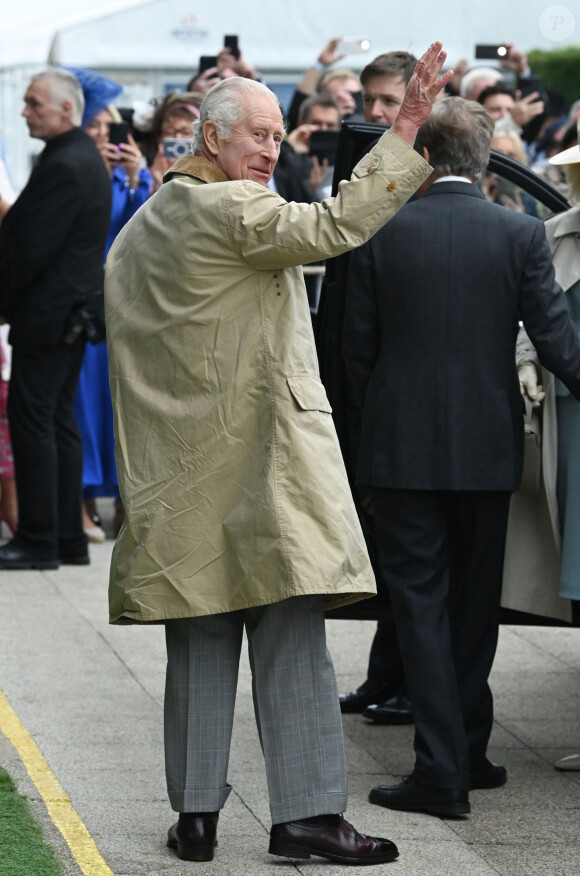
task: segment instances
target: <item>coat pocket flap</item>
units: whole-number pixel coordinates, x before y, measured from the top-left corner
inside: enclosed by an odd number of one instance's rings
[[[319,378],[308,374],[289,374],[287,379],[290,390],[295,400],[301,409],[306,410],[318,410],[323,412],[332,413],[332,409],[328,400],[325,389]]]

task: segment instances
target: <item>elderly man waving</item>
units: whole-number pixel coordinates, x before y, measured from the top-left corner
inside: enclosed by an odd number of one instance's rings
[[[451,74],[438,77],[446,56],[438,42],[421,58],[394,125],[341,185],[338,196],[321,204],[287,203],[267,188],[285,134],[276,97],[260,83],[235,77],[221,82],[207,94],[194,127],[193,154],[174,163],[160,190],[120,233],[107,261],[107,325],[120,487],[127,517],[114,549],[109,590],[112,623],[165,623],[168,658],[165,710],[166,770],[170,802],[180,819],[169,831],[168,845],[187,861],[213,859],[218,815],[230,792],[227,771],[240,650],[245,627],[253,673],[255,711],[266,764],[272,821],[269,852],[304,859],[313,854],[347,864],[378,864],[398,857],[393,842],[361,835],[342,818],[348,799],[340,709],[333,667],[325,644],[324,609],[373,595],[375,585],[344,470],[324,388],[320,381],[301,264],[334,256],[364,242],[395,214],[430,173],[430,166],[411,149],[416,133]]]

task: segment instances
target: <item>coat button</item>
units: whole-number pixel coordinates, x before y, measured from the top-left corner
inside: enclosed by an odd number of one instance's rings
[[[367,173],[371,173],[374,170],[375,166],[373,165],[371,165],[367,167]]]
[[[396,188],[396,183],[392,182],[391,182],[387,185],[387,189],[390,191],[394,191]]]

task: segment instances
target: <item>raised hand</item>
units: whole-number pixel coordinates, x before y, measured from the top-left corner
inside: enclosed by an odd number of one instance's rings
[[[431,112],[433,104],[438,100],[445,86],[453,77],[455,71],[451,70],[440,76],[439,75],[448,54],[442,49],[442,43],[436,40],[421,57],[409,82],[404,99],[390,131],[413,146],[418,128],[427,120]]]
[[[545,107],[544,103],[540,98],[540,93],[536,91],[522,98],[521,91],[516,91],[516,99],[511,114],[515,122],[523,128],[532,119],[543,113]]]
[[[331,39],[321,52],[317,60],[326,67],[340,60],[346,55],[337,53],[336,49],[341,41],[342,37],[336,37]]]

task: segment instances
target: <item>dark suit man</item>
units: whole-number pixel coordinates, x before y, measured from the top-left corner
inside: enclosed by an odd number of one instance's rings
[[[542,222],[487,202],[474,183],[486,168],[494,122],[479,104],[449,97],[436,105],[430,120],[420,130],[416,145],[436,170],[418,193],[423,196],[403,208],[391,223],[352,256],[344,351],[353,387],[364,409],[357,480],[371,486],[380,566],[389,587],[415,722],[415,767],[410,778],[392,787],[379,786],[371,791],[370,801],[387,807],[450,816],[469,812],[468,789],[505,783],[506,769],[487,760],[486,752],[493,721],[493,702],[488,680],[496,648],[502,564],[510,494],[520,483],[523,459],[522,403],[515,363],[515,341],[521,318],[545,365],[557,373],[575,395],[580,397],[580,344],[562,290],[556,285]]]
[[[84,333],[64,341],[72,315],[103,285],[103,256],[110,216],[111,189],[107,171],[94,143],[80,127],[84,102],[81,88],[75,77],[63,70],[54,70],[34,76],[26,92],[24,113],[31,135],[47,143],[25,188],[8,213],[0,228],[0,315],[11,324],[10,340],[13,350],[8,410],[19,504],[19,522],[16,537],[0,549],[0,568],[57,568],[60,562],[82,564],[90,562],[81,520],[82,450],[72,406],[85,343]]]

